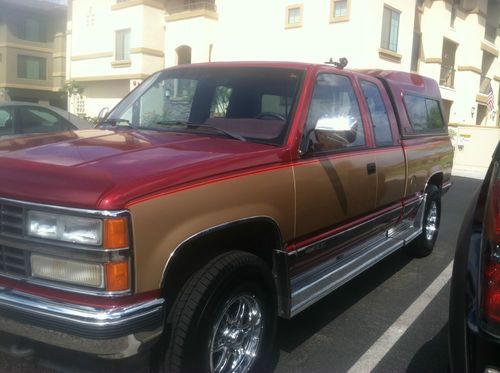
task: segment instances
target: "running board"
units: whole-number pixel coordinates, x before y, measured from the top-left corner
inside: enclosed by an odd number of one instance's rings
[[[406,245],[421,234],[426,197],[425,194],[415,216],[414,220],[404,220],[394,227],[367,240],[341,255],[326,262],[302,274],[291,279],[291,301],[288,316],[293,317],[308,307],[344,284],[400,248]]]

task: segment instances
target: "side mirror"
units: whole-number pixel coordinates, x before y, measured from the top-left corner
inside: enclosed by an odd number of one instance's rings
[[[107,107],[103,107],[98,114],[98,122],[99,124],[104,121],[109,112],[109,108]]]
[[[349,116],[341,116],[339,117],[334,117],[320,118],[317,122],[315,128],[315,133],[319,143],[330,146],[338,146],[347,145],[356,141],[358,121],[354,118]]]

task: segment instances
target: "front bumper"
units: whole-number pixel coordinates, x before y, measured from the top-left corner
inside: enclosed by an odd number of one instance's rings
[[[121,359],[136,355],[143,350],[145,346],[155,342],[163,332],[164,318],[164,300],[160,298],[125,306],[108,309],[104,309],[52,301],[48,299],[6,288],[0,286],[0,331],[50,345],[93,355],[97,357],[109,359]]]

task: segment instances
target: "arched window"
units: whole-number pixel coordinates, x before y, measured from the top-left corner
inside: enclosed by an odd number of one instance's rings
[[[191,63],[191,47],[184,45],[182,46],[181,46],[176,49],[177,57],[177,63],[178,65],[189,64]]]

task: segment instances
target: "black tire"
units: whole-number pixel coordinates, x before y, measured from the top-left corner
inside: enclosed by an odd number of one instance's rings
[[[167,342],[160,371],[167,373],[203,373],[214,372],[210,367],[213,359],[213,364],[222,359],[223,352],[212,355],[210,351],[212,344],[221,340],[226,348],[231,343],[249,343],[246,335],[253,333],[260,333],[256,356],[251,363],[249,372],[264,372],[273,345],[276,328],[277,309],[273,278],[270,269],[260,258],[245,252],[233,251],[220,255],[212,260],[190,278],[182,288],[167,319],[166,332]],[[229,326],[238,331],[242,330],[238,323],[231,319],[237,307],[246,302],[248,307],[254,306],[261,311],[260,323],[251,316],[239,319],[247,321],[249,325],[258,324],[250,327],[254,331],[244,332],[230,339],[216,332],[224,325]],[[238,348],[231,345],[226,351]]]
[[[415,257],[420,258],[428,256],[432,253],[438,234],[440,225],[441,213],[441,193],[439,188],[434,185],[429,185],[426,190],[427,195],[425,209],[424,211],[422,233],[410,244],[411,254]],[[434,224],[435,228],[431,231],[429,227],[432,227],[432,222],[433,218],[435,219]]]

